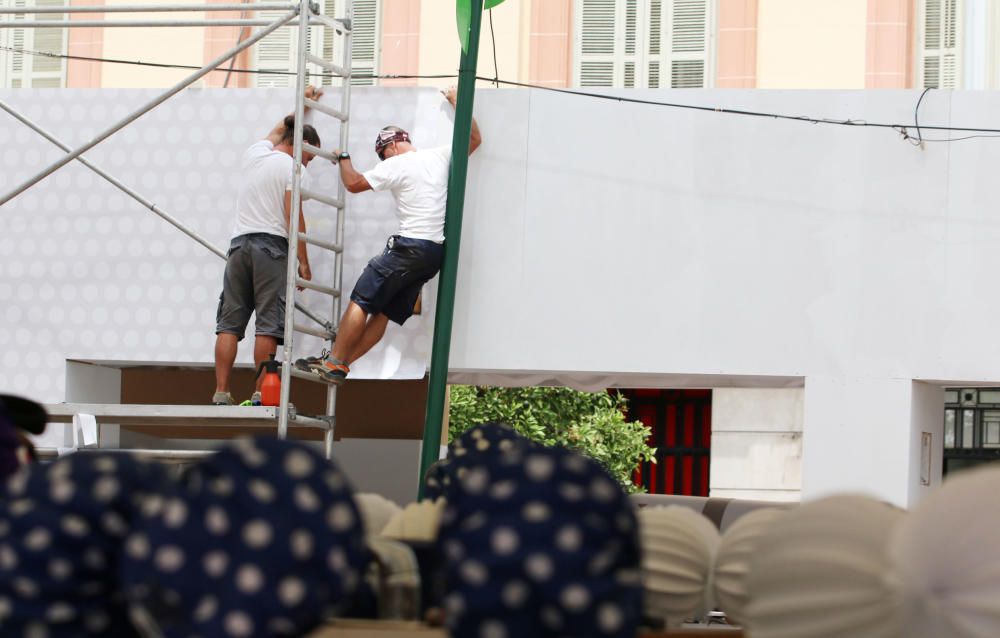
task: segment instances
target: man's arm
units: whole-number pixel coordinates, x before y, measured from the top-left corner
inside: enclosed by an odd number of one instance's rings
[[[469,152],[470,156],[482,143],[482,137],[476,119],[472,117]],[[452,87],[442,92],[448,102],[455,108],[457,103],[457,88]]]
[[[298,273],[301,278],[307,280],[311,280],[311,273],[306,242],[299,238],[298,245]],[[285,220],[290,228],[290,215],[292,194],[289,189],[285,194],[284,210]],[[299,213],[299,231],[300,235],[306,233],[306,223],[300,202]],[[300,291],[303,287],[298,287]]]
[[[354,167],[350,158],[345,158],[338,161],[341,179],[344,184],[347,191],[351,193],[360,193],[371,189],[371,186],[363,174],[357,171]],[[337,151],[336,155],[341,154]]]
[[[273,145],[278,145],[284,137],[286,129],[285,121],[288,116],[294,116],[294,112],[287,115],[280,120],[265,138]],[[311,85],[307,86],[304,94],[306,99],[318,101],[323,94],[323,92]],[[306,105],[303,112],[306,113],[311,109]]]

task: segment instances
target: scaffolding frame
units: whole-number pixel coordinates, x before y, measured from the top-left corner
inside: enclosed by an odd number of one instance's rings
[[[295,118],[291,208],[289,216],[286,299],[295,299],[297,285],[331,297],[331,314],[328,320],[298,303],[286,303],[280,405],[266,410],[254,409],[246,418],[277,421],[277,436],[286,439],[290,424],[322,428],[326,458],[331,458],[336,424],[337,385],[327,384],[326,414],[317,418],[297,415],[289,400],[292,376],[320,382],[320,377],[293,368],[294,333],[310,334],[326,340],[331,351],[340,319],[346,198],[345,186],[339,180],[336,199],[302,189],[303,151],[333,160],[333,154],[303,142],[304,112],[307,106],[340,121],[339,149],[348,147],[351,80],[351,20],[353,3],[349,0],[343,20],[323,15],[317,3],[306,0],[285,3],[270,2],[209,5],[133,5],[0,8],[0,14],[170,13],[179,12],[238,11],[243,15],[260,11],[285,10],[285,14],[276,20],[251,19],[155,20],[0,20],[0,28],[37,28],[230,26],[261,27],[244,40],[242,31],[235,46],[74,149],[0,99],[1,109],[67,153],[1,197],[0,207],[64,166],[76,160],[220,258],[226,259],[225,253],[156,204],[84,157],[85,153],[208,74],[283,26],[298,26],[294,114]],[[334,253],[333,286],[328,286],[298,278],[298,240]],[[333,241],[299,232],[299,212],[304,196],[336,209],[335,237]],[[340,110],[305,98],[307,64],[314,64],[342,78]],[[229,411],[206,405],[203,413],[192,406],[130,406],[140,416],[144,411],[160,419],[203,420],[195,425],[234,418]],[[343,63],[339,65],[308,53],[308,27],[323,26],[342,36]],[[319,325],[319,329],[295,323],[296,310]],[[109,412],[107,404],[90,404],[94,412]]]

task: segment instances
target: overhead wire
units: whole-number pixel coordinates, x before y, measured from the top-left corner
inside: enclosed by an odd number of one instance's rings
[[[894,130],[913,143],[908,131],[912,127],[918,130],[917,145],[921,142],[955,142],[971,139],[1000,137],[1000,129],[984,127],[964,127],[920,124],[918,118],[920,104],[928,91],[922,93],[917,103],[914,125],[870,121],[859,119],[843,119],[793,115],[769,112],[644,99],[606,93],[546,86],[503,79],[475,76],[477,80],[500,85],[527,88],[587,98],[658,107],[816,124],[863,128],[878,128]],[[198,70],[198,66],[51,53],[1,45],[0,50],[25,54],[72,60],[187,70]],[[455,79],[457,74],[351,74],[352,79]],[[233,68],[232,73],[294,76],[294,72],[288,71]],[[923,131],[939,131],[953,133],[974,133],[971,135],[955,138],[923,138]],[[331,78],[340,76],[329,74],[307,72],[307,76],[314,78]]]
[[[493,58],[495,71],[494,80],[495,86],[499,89],[499,75],[497,57],[496,37],[495,36],[493,21],[493,11],[491,7],[489,10],[489,21],[492,45]]]

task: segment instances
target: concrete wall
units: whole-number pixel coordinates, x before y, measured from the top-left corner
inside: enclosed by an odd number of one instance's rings
[[[801,475],[803,415],[803,389],[781,389],[721,388],[713,390],[710,496],[716,497],[784,501],[799,501],[801,490]]]

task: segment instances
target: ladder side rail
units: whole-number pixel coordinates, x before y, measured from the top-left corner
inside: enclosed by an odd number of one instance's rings
[[[292,191],[289,214],[289,235],[288,258],[286,274],[286,298],[282,371],[278,431],[278,438],[285,439],[288,433],[291,372],[293,361],[294,329],[294,304],[286,302],[295,297],[298,268],[298,250],[299,212],[302,200],[301,185],[303,167],[302,163],[305,89],[306,85],[306,61],[308,41],[308,28],[311,10],[309,0],[300,0],[295,97],[293,148],[293,168]]]
[[[349,144],[350,124],[351,73],[353,68],[352,59],[353,29],[353,0],[347,0],[347,16],[352,28],[343,34],[344,42],[342,54],[342,66],[346,73],[342,80],[341,103],[340,112],[345,116],[340,124],[340,132],[339,147],[341,151],[347,150]],[[336,425],[337,387],[331,384],[327,389],[326,413],[330,418],[331,427],[325,434],[326,453],[331,459]],[[337,209],[337,222],[335,243],[343,248],[347,204],[346,189],[342,181],[338,179],[337,198],[344,205]],[[334,284],[338,290],[343,290],[343,250],[336,252],[334,259]],[[334,336],[339,329],[339,323],[343,306],[342,295],[332,298],[332,314],[334,325]],[[329,349],[333,350],[332,340]]]

